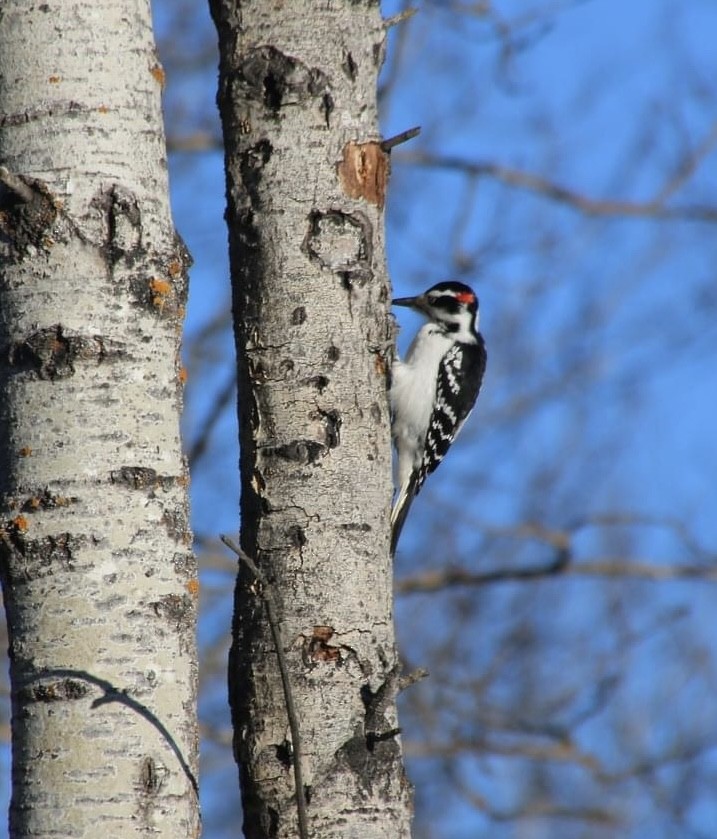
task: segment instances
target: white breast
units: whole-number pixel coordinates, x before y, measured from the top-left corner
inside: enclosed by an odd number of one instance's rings
[[[398,455],[398,485],[402,486],[421,461],[423,446],[434,404],[439,363],[453,343],[452,339],[445,334],[434,324],[428,323],[421,327],[410,347],[404,361],[396,358],[392,370],[391,404],[394,417],[393,434]]]

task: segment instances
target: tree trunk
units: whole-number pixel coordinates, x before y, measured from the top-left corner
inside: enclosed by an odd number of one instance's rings
[[[242,493],[242,545],[267,579],[283,641],[303,745],[302,767],[311,837],[408,837],[411,803],[396,728],[395,697],[399,683],[392,614],[392,570],[389,556],[388,521],[391,493],[391,461],[386,372],[392,330],[387,315],[389,289],[384,260],[383,205],[387,160],[377,140],[376,85],[385,34],[377,3],[346,0],[319,8],[314,2],[295,2],[278,12],[267,3],[214,0],[211,5],[220,40],[220,105],[226,148],[227,192],[235,329],[239,368]],[[296,759],[276,655],[266,615],[250,573],[242,569],[236,588],[233,643],[230,659],[230,693],[248,839],[296,836],[297,804],[292,762]]]
[[[392,570],[389,556],[388,518],[391,495],[391,461],[386,372],[391,335],[383,238],[383,197],[388,160],[377,141],[376,80],[383,52],[384,30],[377,3],[337,2],[319,11],[315,3],[294,3],[274,13],[266,3],[214,0],[211,5],[220,41],[220,105],[226,148],[227,196],[235,330],[239,368],[242,493],[242,546],[266,576],[281,633],[303,744],[301,760],[311,837],[400,837],[409,835],[410,795],[397,734],[395,700],[399,682],[392,613]],[[240,768],[247,839],[296,836],[297,802],[292,763],[297,759],[270,629],[250,573],[242,570],[237,583],[229,680],[237,759]]]
[[[163,72],[156,59],[148,0],[68,0],[60,5],[4,0],[0,20],[0,421],[0,565],[9,631],[13,748],[10,836],[193,836],[198,834],[195,623],[197,583],[187,518],[187,476],[180,449],[178,420],[182,389],[178,352],[186,290],[187,253],[174,231],[168,204],[167,170],[160,106]]]

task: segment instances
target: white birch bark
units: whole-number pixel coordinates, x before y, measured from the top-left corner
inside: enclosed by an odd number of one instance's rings
[[[187,253],[175,233],[169,211],[166,158],[160,108],[163,74],[155,53],[148,0],[65,0],[62,4],[4,0],[0,12],[0,359],[0,565],[10,638],[12,697],[13,783],[10,823],[11,837],[70,837],[193,836],[198,835],[195,624],[197,583],[187,518],[187,476],[178,439],[182,376],[178,354],[186,286]]]
[[[220,104],[226,147],[228,218],[240,387],[240,429],[242,453],[242,545],[269,581],[276,605],[303,742],[302,764],[310,837],[368,838],[409,836],[411,803],[396,726],[395,697],[399,683],[392,613],[392,573],[388,545],[391,463],[386,371],[391,334],[387,310],[390,295],[384,256],[383,205],[386,159],[377,142],[376,84],[385,34],[377,2],[352,2],[275,4],[213,0],[211,6],[220,39]],[[297,837],[297,807],[291,736],[275,652],[265,613],[248,572],[242,572],[237,583],[230,679],[236,757],[240,765],[246,838]]]

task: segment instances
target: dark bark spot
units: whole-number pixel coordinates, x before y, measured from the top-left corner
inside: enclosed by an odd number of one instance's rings
[[[59,568],[66,571],[75,571],[74,558],[79,548],[87,543],[87,538],[83,536],[75,536],[66,532],[38,539],[27,538],[27,522],[18,520],[23,517],[19,517],[1,527],[2,535],[0,539],[0,564],[3,574],[3,583],[8,582],[19,584],[26,581],[51,576]]]
[[[99,363],[116,360],[125,356],[126,352],[122,344],[105,339],[99,336],[85,336],[69,332],[59,323],[30,333],[22,340],[11,344],[0,350],[0,363],[4,362],[18,370],[33,371],[39,379],[52,381],[71,377],[75,372],[75,362],[80,361],[93,361]]]
[[[304,306],[299,306],[293,310],[291,318],[291,323],[295,326],[301,325],[307,320],[306,310]]]
[[[30,700],[47,703],[51,702],[82,699],[89,691],[88,687],[85,683],[69,678],[59,680],[50,682],[43,682],[34,686],[29,690],[30,694]]]
[[[129,466],[124,466],[119,469],[111,471],[110,476],[111,483],[124,485],[132,489],[143,489],[155,485],[157,478],[157,474],[156,470],[149,467]]]
[[[326,445],[313,440],[294,440],[287,443],[275,446],[264,446],[261,450],[265,456],[272,456],[280,458],[284,460],[301,464],[309,464],[316,463],[325,456],[328,450]]]
[[[293,525],[287,529],[287,535],[290,541],[290,543],[294,548],[301,549],[307,544],[307,538],[302,527],[298,525]]]
[[[24,499],[20,506],[21,512],[34,512],[38,510],[55,509],[59,507],[66,507],[80,500],[76,497],[72,496],[53,495],[47,487]]]
[[[30,248],[45,249],[51,245],[51,239],[47,234],[57,218],[57,208],[48,187],[41,181],[24,176],[12,175],[8,173],[0,182],[0,257],[11,260],[22,260]]]
[[[372,530],[371,526],[366,523],[345,523],[340,525],[341,529],[350,532],[357,532],[364,533],[369,532]]]
[[[332,344],[327,351],[327,357],[329,361],[336,363],[340,357],[341,353],[339,348]]]
[[[173,625],[176,630],[192,630],[194,622],[194,604],[191,598],[187,595],[181,595],[169,594],[152,603],[155,612],[158,616],[163,618]]]
[[[289,770],[293,764],[293,749],[290,741],[286,740],[276,746],[276,757],[284,769]]]
[[[166,768],[158,765],[152,757],[146,756],[142,761],[140,771],[140,786],[143,793],[148,796],[155,796],[160,790],[163,785],[168,772]]]
[[[322,394],[330,382],[329,378],[319,373],[318,375],[310,377],[303,382],[308,385],[316,388],[320,394]]]
[[[358,67],[350,51],[346,51],[344,55],[344,59],[341,66],[345,74],[350,81],[355,81],[357,76]]]
[[[239,66],[235,78],[240,87],[244,97],[261,102],[269,110],[275,114],[285,105],[298,104],[325,94],[329,86],[328,78],[320,69],[308,66],[299,60],[282,52],[273,46],[261,46],[249,51],[246,57]],[[241,95],[238,90],[234,95]]]
[[[142,246],[142,226],[141,213],[137,197],[130,191],[115,184],[108,193],[96,200],[95,204],[106,205],[107,211],[107,241],[106,250],[113,265],[123,258],[129,266],[144,258],[145,250]]]
[[[374,44],[372,49],[374,65],[379,69],[383,64],[385,57],[385,39],[382,38],[382,40]]]
[[[253,208],[261,207],[261,194],[259,189],[264,168],[272,156],[273,148],[268,139],[262,139],[257,143],[241,152],[239,159],[239,170],[243,184],[250,199]]]
[[[330,93],[326,93],[322,98],[321,108],[324,114],[325,123],[327,128],[330,128],[330,117],[335,105],[334,101]]]
[[[188,579],[192,585],[196,581],[197,567],[196,559],[191,550],[184,553],[175,553],[172,560],[175,571],[177,575],[184,579]]]
[[[366,737],[366,744],[369,752],[373,752],[377,744],[391,740],[398,736],[401,732],[400,728],[396,727],[379,733],[377,732],[367,732]]]
[[[180,507],[175,507],[171,509],[165,508],[162,515],[162,521],[168,533],[176,542],[186,544],[190,538],[188,524],[187,514],[184,508]]]
[[[318,412],[324,423],[326,446],[330,449],[338,447],[340,443],[340,431],[342,423],[342,418],[340,412],[335,409],[326,410],[320,410]]]

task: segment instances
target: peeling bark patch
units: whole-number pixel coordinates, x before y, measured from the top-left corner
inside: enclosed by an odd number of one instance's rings
[[[28,177],[15,175],[0,166],[0,256],[10,259],[14,258],[20,260],[33,248],[37,249],[45,248],[52,243],[47,233],[56,220],[58,212],[57,207],[47,186],[41,181]]]
[[[351,141],[344,146],[342,160],[337,166],[338,177],[345,194],[354,199],[362,198],[382,209],[384,205],[389,174],[389,155],[383,151],[379,142],[374,141],[358,144]]]
[[[127,355],[123,344],[97,336],[85,336],[68,331],[59,323],[28,334],[23,340],[11,344],[0,351],[0,360],[19,370],[33,371],[39,379],[52,381],[72,377],[75,372],[75,363],[79,361],[93,361],[98,364],[119,359]]]
[[[51,702],[81,699],[87,695],[89,691],[88,685],[80,681],[68,678],[57,680],[58,681],[46,682],[32,686],[29,690],[30,695],[28,699],[40,702]]]
[[[281,108],[287,105],[295,105],[325,94],[329,86],[328,78],[320,69],[308,66],[299,60],[282,52],[273,46],[261,46],[249,51],[246,57],[237,69],[236,78],[246,97],[263,103],[266,108],[275,113]]]
[[[371,267],[373,252],[370,222],[360,213],[349,214],[334,209],[327,212],[313,211],[309,216],[309,227],[301,248],[310,258],[339,276],[347,287],[355,284],[362,286],[374,276]]]
[[[313,628],[311,638],[304,638],[304,647],[302,653],[302,658],[306,664],[310,664],[318,662],[341,662],[341,648],[328,643],[333,636],[335,631],[333,627],[328,625],[318,625]]]

